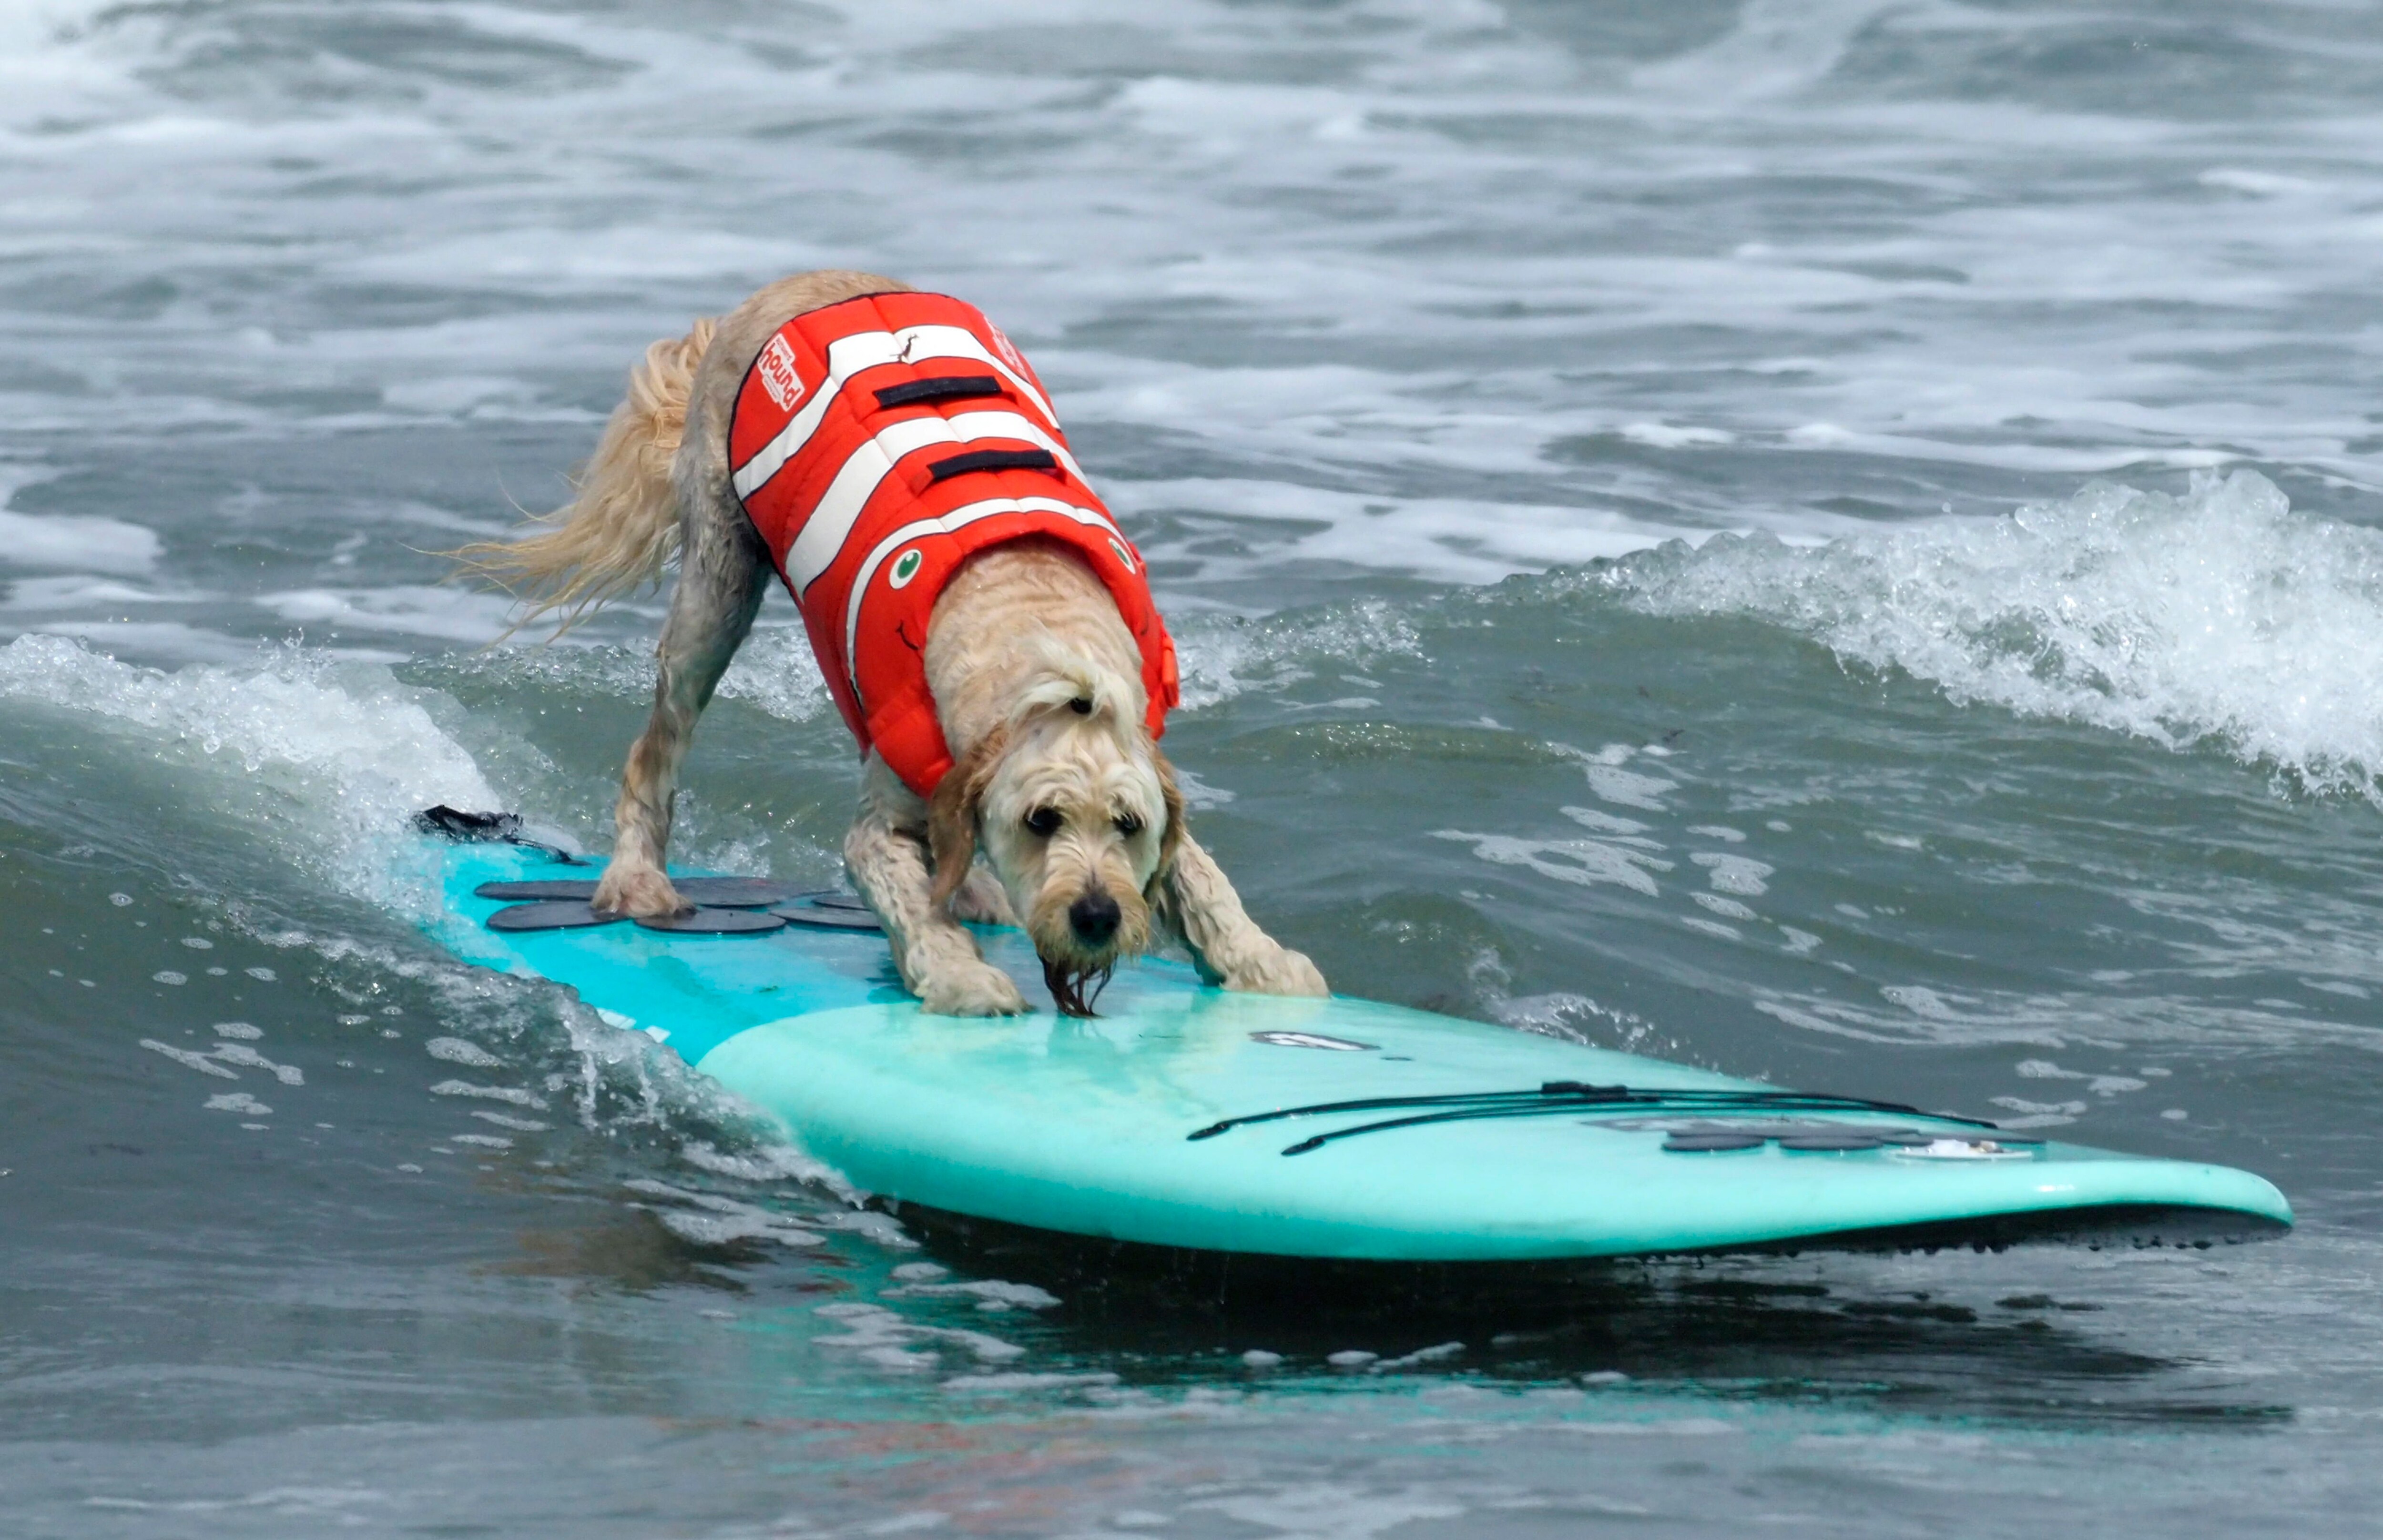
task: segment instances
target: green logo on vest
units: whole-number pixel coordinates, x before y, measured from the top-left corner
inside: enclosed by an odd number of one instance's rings
[[[1111,549],[1124,565],[1129,573],[1136,571],[1136,564],[1131,554],[1124,544],[1113,536],[1108,541]]]
[[[923,563],[923,552],[916,547],[903,552],[894,562],[889,578],[890,587],[899,589],[907,585],[918,573]]]

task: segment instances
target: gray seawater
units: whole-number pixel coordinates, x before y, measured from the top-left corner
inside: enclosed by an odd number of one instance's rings
[[[2366,1534],[2383,1490],[2383,1163],[2373,1124],[2383,994],[2383,18],[2372,6],[1879,3],[827,4],[6,0],[0,20],[0,1530],[31,1536],[1458,1535]],[[549,987],[463,970],[425,942],[389,866],[406,812],[429,801],[513,806],[601,844],[615,765],[640,719],[656,603],[624,608],[561,647],[500,646],[502,602],[441,584],[437,551],[554,502],[641,346],[787,269],[869,265],[979,302],[1033,353],[1089,466],[1152,556],[1192,676],[1168,745],[1200,786],[1198,823],[1262,918],[1352,992],[1809,1087],[1974,1110],[2089,1141],[2266,1173],[2302,1214],[2289,1239],[2206,1252],[2065,1250],[1624,1266],[1516,1280],[1144,1275],[1027,1238],[941,1235],[866,1208],[750,1114]],[[833,881],[850,754],[780,604],[701,731],[680,853],[714,868]]]

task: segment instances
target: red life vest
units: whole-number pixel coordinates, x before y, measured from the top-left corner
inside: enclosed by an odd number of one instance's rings
[[[1149,733],[1156,738],[1179,695],[1175,650],[1150,596],[1142,561],[1073,461],[1039,380],[1010,341],[976,309],[945,295],[892,291],[846,301],[794,316],[769,339],[747,373],[732,417],[728,447],[734,489],[798,606],[833,697],[865,754],[872,745],[911,790],[928,796],[953,763],[927,684],[922,654],[934,601],[961,561],[980,549],[1034,535],[1070,545],[1106,585],[1140,649]]]

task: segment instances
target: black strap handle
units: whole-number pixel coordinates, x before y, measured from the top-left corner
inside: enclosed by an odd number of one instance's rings
[[[992,376],[943,376],[903,382],[878,389],[874,393],[880,410],[931,401],[998,396],[1005,394],[1001,382]]]
[[[957,475],[977,472],[1017,469],[1054,472],[1058,469],[1056,459],[1048,450],[989,450],[966,452],[936,462],[929,467],[931,480],[937,483]]]

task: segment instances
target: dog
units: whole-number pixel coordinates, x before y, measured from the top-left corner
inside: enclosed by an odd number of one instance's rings
[[[650,720],[630,750],[616,808],[616,844],[593,901],[599,910],[656,918],[691,909],[664,871],[675,784],[695,725],[777,576],[795,593],[832,692],[864,750],[858,810],[843,844],[850,879],[883,927],[901,981],[930,1014],[999,1016],[1031,1009],[1010,976],[984,961],[964,921],[1022,925],[1061,1014],[1086,1016],[1117,962],[1173,938],[1185,944],[1204,980],[1229,990],[1299,996],[1328,992],[1315,964],[1258,929],[1216,861],[1191,837],[1174,772],[1155,743],[1176,689],[1173,652],[1131,548],[1081,480],[1037,378],[1005,336],[967,305],[873,274],[821,270],[771,283],[726,316],[650,346],[567,502],[518,541],[471,545],[453,555],[527,602],[520,624],[554,616],[560,631],[677,564]],[[870,550],[878,524],[908,517]]]

